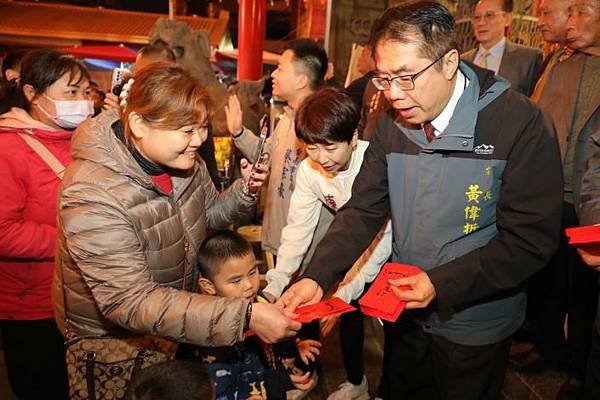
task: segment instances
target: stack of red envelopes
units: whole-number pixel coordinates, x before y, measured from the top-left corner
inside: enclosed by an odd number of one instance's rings
[[[600,225],[590,225],[586,226],[577,227],[566,229],[566,234],[569,239],[569,244],[582,248],[590,254],[600,256]]]
[[[344,313],[356,310],[356,308],[336,297],[331,298],[315,304],[299,307],[294,312],[297,314],[296,321],[303,323],[309,322],[313,320]]]
[[[364,314],[391,322],[395,322],[406,306],[406,302],[399,300],[390,288],[389,281],[417,274],[423,271],[420,268],[410,265],[395,263],[386,263],[368,291],[359,301],[361,309]],[[410,289],[409,286],[401,286],[400,289]]]
[[[589,246],[596,245],[600,245],[600,225],[588,225],[590,226],[585,226],[570,228],[566,229],[566,234],[569,239],[569,244],[579,247]]]

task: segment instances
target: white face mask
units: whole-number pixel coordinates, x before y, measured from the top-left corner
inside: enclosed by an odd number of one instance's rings
[[[39,108],[57,125],[65,129],[75,129],[85,120],[94,114],[93,101],[89,100],[55,100],[44,94],[44,96],[54,104],[55,111],[53,115],[47,111],[40,104]]]

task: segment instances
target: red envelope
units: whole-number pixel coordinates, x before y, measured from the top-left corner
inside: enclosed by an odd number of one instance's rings
[[[315,319],[318,319],[333,315],[341,314],[355,310],[357,309],[337,297],[333,297],[318,303],[297,308],[294,312],[297,314],[296,321],[303,323],[309,322]]]
[[[587,246],[591,245],[600,244],[600,225],[588,225],[590,226],[585,226],[569,228],[565,230],[565,232],[569,239],[569,244],[577,246]]]
[[[423,271],[420,268],[410,265],[395,263],[386,263],[377,277],[369,290],[359,301],[361,309],[364,314],[383,319],[387,321],[394,322],[406,306],[406,302],[399,300],[392,291],[388,281],[417,274]],[[410,287],[405,286],[400,289],[410,289]]]
[[[361,306],[361,311],[366,315],[384,320],[391,322],[395,322],[404,309],[407,302],[399,301],[399,305],[396,309],[391,312],[388,312],[366,306]]]

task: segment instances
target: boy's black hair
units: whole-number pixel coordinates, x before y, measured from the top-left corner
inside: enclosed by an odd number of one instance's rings
[[[302,103],[295,116],[295,131],[298,138],[308,144],[322,144],[327,145],[336,142],[351,142],[360,120],[360,114],[354,101],[343,90],[330,86],[326,86],[309,95]]]
[[[218,231],[207,237],[202,244],[198,252],[196,260],[196,267],[202,277],[212,281],[215,275],[219,274],[219,268],[222,263],[231,258],[239,258],[253,252],[252,245],[238,233],[227,230]]]
[[[214,399],[214,385],[211,376],[201,363],[196,361],[182,360],[173,360],[150,366],[140,371],[131,382],[125,397],[128,400],[210,400]]]

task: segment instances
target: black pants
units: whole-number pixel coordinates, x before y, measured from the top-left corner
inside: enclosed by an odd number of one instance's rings
[[[408,315],[404,315],[394,324],[386,328],[390,340],[386,341],[384,366],[389,393],[382,393],[385,400],[495,400],[500,398],[510,347],[510,338],[495,344],[479,346],[469,346],[453,343],[439,336],[425,333],[417,322]]]
[[[600,321],[597,317],[595,324],[593,334],[591,350],[588,362],[585,383],[585,400],[595,400],[600,399],[600,336],[599,332],[600,328]]]
[[[21,400],[55,399],[59,400],[68,399],[68,385],[65,361],[65,354],[64,339],[60,334],[53,319],[47,320],[25,321],[12,321],[4,320],[0,321],[4,351],[9,381],[14,394]]]
[[[528,286],[529,294],[528,319],[538,351],[548,361],[559,364],[567,364],[571,375],[581,380],[584,378],[588,355],[590,351],[593,322],[595,317],[598,292],[598,281],[595,271],[584,264],[573,246],[569,245],[563,229],[580,225],[572,204],[563,203],[563,213],[560,246],[545,269],[533,276]],[[565,338],[563,326],[568,312],[568,343]]]
[[[340,339],[344,365],[346,372],[348,381],[354,385],[360,385],[364,374],[363,361],[364,328],[363,319],[363,315],[359,310],[344,314],[340,317]],[[350,304],[358,308],[358,302],[354,301]]]

